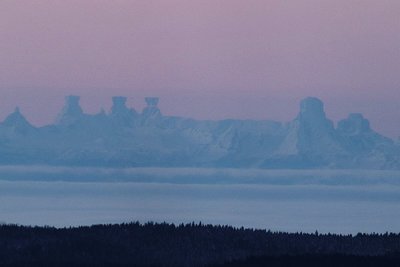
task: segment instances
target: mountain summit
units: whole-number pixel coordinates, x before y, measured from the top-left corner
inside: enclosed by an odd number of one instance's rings
[[[12,113],[8,116],[7,117],[2,124],[2,126],[4,126],[9,129],[12,129],[14,133],[21,134],[25,135],[30,133],[34,131],[35,127],[31,125],[21,113],[19,108],[17,107],[16,107],[14,112]]]
[[[149,97],[145,99],[147,105],[141,113],[127,106],[127,97],[117,96],[112,98],[113,104],[110,112],[103,111],[95,115],[85,114],[79,103],[80,96],[66,96],[65,105],[58,117],[55,124],[37,128],[31,125],[17,108],[0,126],[0,164],[37,164],[124,167],[222,167],[245,168],[357,168],[380,169],[400,169],[400,147],[398,143],[373,131],[368,120],[360,114],[353,113],[338,123],[337,128],[326,116],[323,103],[319,98],[309,97],[301,101],[298,116],[288,123],[269,121],[238,120],[202,121],[179,117],[164,116],[158,106],[159,98]]]

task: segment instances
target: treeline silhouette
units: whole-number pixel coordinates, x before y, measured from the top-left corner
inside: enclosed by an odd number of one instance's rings
[[[289,233],[239,228],[227,226],[216,226],[191,223],[178,225],[163,223],[159,224],[151,223],[141,224],[137,222],[128,224],[112,225],[100,225],[72,228],[30,227],[14,225],[0,225],[0,266],[61,266],[164,266],[168,267],[191,266],[326,266],[385,266],[383,263],[400,262],[400,234],[371,234],[343,235],[310,233]],[[321,262],[335,263],[335,260],[342,265],[322,265]],[[380,263],[377,265],[362,265],[363,261],[367,264]],[[309,262],[318,262],[320,265],[313,265]],[[289,265],[291,261],[297,265]],[[346,262],[353,265],[345,265]]]
[[[396,267],[400,266],[400,257],[392,256],[366,256],[344,255],[337,254],[335,255],[310,254],[308,255],[301,255],[271,256],[251,257],[244,260],[237,260],[220,265],[215,265],[210,267],[304,267],[376,267]]]

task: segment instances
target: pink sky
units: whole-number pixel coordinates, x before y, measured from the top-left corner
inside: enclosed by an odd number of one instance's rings
[[[108,110],[112,94],[130,96],[130,104],[140,110],[143,106],[142,97],[149,95],[161,96],[160,106],[164,114],[187,116],[204,119],[242,118],[290,120],[297,114],[299,99],[308,96],[318,96],[325,102],[328,116],[336,121],[347,116],[348,112],[361,112],[370,119],[373,127],[383,133],[392,137],[400,136],[400,32],[400,1],[396,0],[222,0],[129,0],[125,1],[83,0],[49,0],[27,1],[1,0],[0,6],[0,119],[4,118],[17,104],[30,120],[38,125],[51,122],[61,108],[64,94],[77,94],[82,96],[82,107],[89,113],[97,112],[103,105]]]

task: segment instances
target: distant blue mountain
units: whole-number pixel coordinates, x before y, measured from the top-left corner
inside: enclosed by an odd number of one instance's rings
[[[369,121],[360,114],[351,114],[336,126],[326,117],[322,101],[316,98],[310,97],[301,101],[299,114],[293,121],[286,123],[271,121],[238,120],[202,121],[180,117],[164,116],[158,107],[158,98],[146,98],[147,105],[141,113],[127,107],[125,97],[113,97],[113,105],[110,112],[103,111],[94,115],[85,114],[80,106],[78,96],[67,96],[65,105],[54,124],[39,128],[32,125],[25,119],[18,108],[0,124],[0,165],[39,164],[74,166],[143,167],[216,167],[253,168],[277,168],[286,169],[305,168],[400,169],[400,145],[392,140],[383,136],[371,129]]]

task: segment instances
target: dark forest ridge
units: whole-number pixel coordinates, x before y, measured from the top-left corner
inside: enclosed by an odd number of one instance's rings
[[[336,260],[355,262],[362,262],[368,257],[373,260],[383,262],[392,259],[400,260],[400,234],[369,234],[345,235],[292,233],[274,232],[259,230],[197,224],[183,224],[176,226],[171,224],[137,223],[116,225],[97,225],[89,227],[65,228],[59,229],[48,227],[28,227],[12,225],[6,225],[0,226],[0,266],[165,266],[184,267],[207,266],[227,263],[234,260],[245,260],[251,257],[263,257],[257,261],[286,261],[292,257],[303,257],[320,262],[325,258]],[[244,266],[237,262],[235,266]]]
[[[299,114],[293,121],[286,123],[271,121],[238,120],[202,121],[182,117],[164,116],[158,107],[159,98],[153,97],[146,98],[147,106],[140,113],[126,106],[126,97],[113,97],[113,105],[109,114],[103,111],[94,115],[85,114],[80,106],[78,96],[68,96],[64,107],[54,124],[38,128],[30,124],[17,108],[0,126],[0,164],[5,165],[39,164],[73,166],[134,167],[189,167],[298,169],[303,168],[386,169],[400,169],[400,144],[375,132],[370,126],[369,121],[360,114],[356,113],[339,122],[337,127],[326,117],[322,101],[312,96],[301,101]]]

